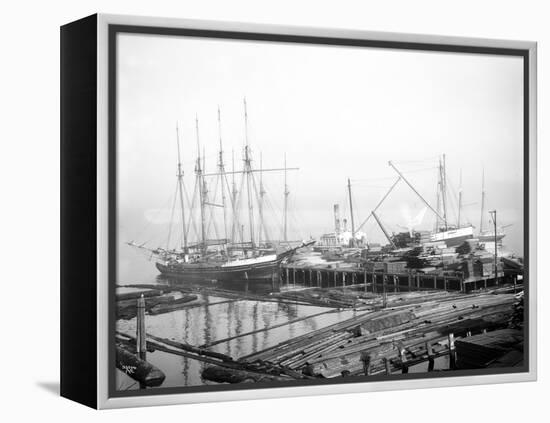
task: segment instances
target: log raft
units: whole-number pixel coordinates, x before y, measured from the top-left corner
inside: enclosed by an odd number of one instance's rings
[[[296,372],[315,377],[331,378],[365,373],[365,357],[369,356],[368,375],[408,371],[413,366],[426,362],[431,372],[435,358],[454,352],[454,335],[461,336],[485,330],[497,329],[505,326],[512,312],[516,298],[510,294],[464,294],[443,292],[435,295],[429,293],[426,297],[401,293],[402,302],[398,307],[366,311],[350,319],[284,342],[264,350],[240,358],[239,362],[251,363],[259,362],[288,368]],[[398,304],[395,298],[391,298],[388,304]]]

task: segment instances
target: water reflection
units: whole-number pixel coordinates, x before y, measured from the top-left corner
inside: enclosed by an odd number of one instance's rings
[[[154,335],[197,346],[248,332],[266,328],[298,318],[315,314],[329,309],[313,306],[307,306],[290,303],[262,302],[247,299],[219,304],[212,304],[229,299],[200,292],[198,300],[207,303],[202,306],[175,311],[164,314],[146,316],[146,331]],[[318,316],[280,327],[240,337],[213,346],[209,349],[236,358],[270,347],[291,338],[346,319],[353,315],[354,311],[342,311]],[[162,387],[192,386],[213,383],[202,380],[201,375],[203,363],[196,360],[156,351],[147,355],[147,360],[165,372],[166,378]],[[177,284],[192,287],[199,283],[172,279],[157,274],[151,262],[149,267],[123,267],[128,274],[119,276],[118,284]],[[242,292],[246,287],[246,283],[216,284],[209,282],[203,282],[198,285],[207,288],[218,288]],[[271,292],[271,283],[248,281],[248,294]],[[136,328],[136,318],[127,321],[121,320],[117,321],[117,330],[134,335]],[[133,381],[117,369],[117,387],[137,389],[137,385],[133,386]]]
[[[198,346],[213,341],[268,327],[300,317],[316,314],[327,309],[313,306],[295,305],[242,300],[234,302],[186,309],[164,314],[146,316],[146,331],[157,336]],[[291,324],[234,339],[213,346],[209,349],[237,358],[277,344],[285,340],[349,318],[353,315],[353,311],[342,311],[318,316]],[[167,378],[162,386],[188,386],[204,384],[201,378],[202,365],[198,361],[156,351],[147,355],[147,359],[166,373]],[[135,335],[136,318],[126,321],[117,321],[117,330]],[[204,295],[204,300],[215,303],[223,298]]]

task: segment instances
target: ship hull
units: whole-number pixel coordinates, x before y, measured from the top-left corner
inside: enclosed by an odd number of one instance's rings
[[[156,264],[157,269],[165,276],[190,280],[205,281],[236,282],[249,280],[256,281],[274,281],[279,279],[280,263],[292,253],[288,252],[277,256],[276,258],[265,262],[230,266],[221,264],[216,265],[200,264],[166,264],[158,262]]]
[[[162,274],[167,276],[189,280],[202,280],[228,282],[232,281],[259,280],[276,280],[279,276],[279,263],[274,263],[269,265],[257,266],[243,266],[242,268],[228,269],[220,267],[206,267],[198,269],[187,266],[179,265],[165,265],[161,263],[156,263],[156,267]]]
[[[430,242],[443,242],[449,247],[453,247],[457,246],[461,244],[465,241],[474,237],[472,227],[466,227],[464,228],[454,229],[446,231],[439,232],[434,234],[430,237]]]

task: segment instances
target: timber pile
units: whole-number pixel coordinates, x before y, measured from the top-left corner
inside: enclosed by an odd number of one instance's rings
[[[369,357],[369,374],[389,373],[427,360],[448,353],[448,334],[462,335],[467,333],[504,327],[513,312],[514,296],[509,294],[496,295],[489,293],[467,294],[441,292],[427,293],[411,293],[388,296],[388,308],[370,310],[350,319],[284,342],[270,348],[241,358],[238,362],[249,363],[266,363],[317,377],[331,378],[341,376],[343,372],[350,375],[363,374],[365,356]]]

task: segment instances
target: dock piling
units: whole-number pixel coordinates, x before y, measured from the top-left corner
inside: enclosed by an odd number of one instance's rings
[[[145,300],[143,294],[137,300],[137,311],[136,334],[136,351],[138,355],[141,360],[146,360],[146,342],[145,319]]]

